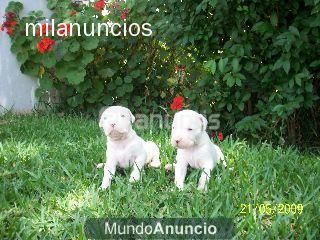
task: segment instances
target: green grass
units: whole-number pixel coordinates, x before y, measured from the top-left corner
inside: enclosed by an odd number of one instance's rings
[[[220,144],[232,170],[218,166],[213,173],[207,194],[196,190],[199,171],[190,171],[187,178],[186,191],[178,192],[173,183],[173,173],[167,173],[162,169],[145,169],[141,182],[134,184],[128,182],[128,172],[117,174],[110,189],[99,193],[98,188],[101,182],[103,173],[101,169],[96,169],[94,165],[105,160],[105,141],[96,121],[73,117],[43,116],[38,115],[28,116],[5,115],[0,121],[0,239],[84,239],[83,225],[86,218],[93,217],[209,217],[223,216],[233,218],[237,229],[236,239],[315,239],[320,236],[319,229],[320,217],[320,196],[319,192],[320,174],[320,157],[316,155],[301,153],[294,149],[274,148],[267,144],[261,143],[250,147],[245,141],[228,138]],[[303,214],[280,214],[267,215],[256,211],[241,215],[241,204],[260,204],[269,202],[274,207],[277,203],[304,204]],[[163,164],[174,161],[175,151],[168,143],[169,132],[152,129],[147,131],[137,131],[146,139],[151,139],[158,143],[161,149],[161,159]]]

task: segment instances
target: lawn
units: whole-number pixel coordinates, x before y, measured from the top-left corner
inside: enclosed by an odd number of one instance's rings
[[[210,217],[223,216],[233,218],[236,226],[236,239],[319,239],[320,207],[319,185],[320,181],[320,156],[309,153],[303,153],[291,148],[274,147],[266,143],[251,145],[243,141],[228,138],[220,144],[230,167],[218,166],[213,173],[207,194],[196,190],[199,172],[192,171],[188,174],[186,189],[180,193],[173,185],[173,173],[166,173],[164,169],[146,169],[140,182],[133,184],[128,183],[128,171],[116,176],[110,189],[104,192],[98,191],[103,173],[101,169],[96,169],[94,165],[105,160],[105,140],[96,121],[79,117],[61,117],[54,115],[17,116],[8,114],[0,119],[0,239],[85,239],[83,228],[85,219],[91,217]],[[169,131],[154,128],[147,131],[138,131],[143,138],[154,140],[160,146],[163,165],[174,160],[175,151],[169,144]],[[303,210],[301,214],[277,210],[271,215],[257,209],[242,214],[242,204],[260,205],[268,203],[272,206],[279,204],[303,204]]]

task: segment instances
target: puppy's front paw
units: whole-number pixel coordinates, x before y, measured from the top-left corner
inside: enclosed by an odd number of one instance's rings
[[[157,161],[151,161],[149,164],[150,167],[157,168],[161,166],[161,164],[159,160]]]
[[[175,184],[177,188],[181,191],[184,189],[184,185],[185,184],[176,182]]]
[[[140,177],[140,174],[131,174],[129,181],[129,182],[133,183],[139,181]]]
[[[101,190],[105,190],[111,185],[111,181],[103,181],[100,187],[98,188]]]
[[[197,188],[198,190],[203,192],[207,192],[207,185],[205,184],[206,185],[201,185],[199,184]]]

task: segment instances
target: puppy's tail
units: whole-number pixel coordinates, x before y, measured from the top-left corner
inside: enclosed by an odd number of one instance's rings
[[[224,155],[223,154],[220,148],[216,145],[214,145],[216,150],[217,154],[218,163],[221,161],[224,167],[228,167],[227,166]]]
[[[158,147],[155,143],[151,141],[147,141],[145,144],[145,148],[147,153],[147,162],[148,166],[156,168],[160,167],[161,164],[160,159],[160,151]]]

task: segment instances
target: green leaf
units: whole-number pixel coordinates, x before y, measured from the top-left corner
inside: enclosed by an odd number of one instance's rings
[[[115,71],[110,68],[106,68],[106,69],[99,70],[98,73],[99,75],[105,78],[111,78],[113,75],[114,77]]]
[[[38,77],[39,70],[40,66],[38,63],[30,62],[32,61],[28,60],[23,64],[22,64],[20,68],[21,72],[30,76],[37,77]]]
[[[242,82],[240,78],[236,78],[236,85],[238,86],[242,86]]]
[[[142,98],[139,96],[135,96],[133,99],[134,106],[136,106],[137,107],[142,105]]]
[[[103,98],[103,103],[107,106],[109,106],[113,104],[113,99],[111,95],[105,95]]]
[[[42,59],[41,63],[44,64],[42,65],[48,68],[51,68],[55,66],[57,61],[56,62],[56,57],[54,53],[55,52],[50,52],[42,55]]]
[[[209,3],[209,4],[212,8],[216,8],[215,7],[217,3],[217,0],[210,0]]]
[[[313,90],[313,85],[311,83],[307,83],[305,86],[305,90],[308,92],[312,92]]]
[[[272,33],[273,31],[273,25],[272,27],[271,23],[267,22],[259,22],[254,25],[253,24],[252,31],[257,32],[264,35],[265,34]]]
[[[237,104],[237,106],[241,112],[242,111],[244,110],[244,104],[245,103],[241,102]]]
[[[276,12],[272,12],[271,16],[270,17],[270,21],[272,25],[273,27],[274,25],[274,27],[278,25],[278,18]]]
[[[317,60],[313,61],[310,65],[310,67],[316,67],[320,66],[320,60]]]
[[[72,41],[69,47],[69,50],[72,52],[77,52],[80,48],[80,43],[78,41],[74,40],[75,41]]]
[[[84,81],[84,77],[86,76],[86,70],[83,68],[76,65],[76,63],[72,62],[62,62],[64,61],[60,62],[56,65],[56,74],[59,79],[64,79],[66,78],[69,84],[76,85]]]
[[[67,99],[67,103],[72,107],[76,107],[80,105],[84,102],[84,100],[82,96],[78,94],[79,95],[76,95]]]
[[[124,90],[128,93],[132,92],[134,88],[133,89],[133,84],[129,83],[131,84],[126,84],[123,86]]]
[[[232,104],[230,103],[228,103],[227,105],[227,109],[230,113],[232,109]]]
[[[294,84],[294,80],[292,79],[290,79],[289,84],[289,88],[293,88]]]
[[[297,85],[301,87],[302,83],[301,79],[297,74],[295,77],[295,81]]]
[[[283,65],[283,59],[281,58],[279,58],[275,63],[273,67],[273,70],[276,70],[282,67]]]
[[[243,96],[242,101],[244,102],[248,101],[250,99],[251,95],[251,93],[247,93]]]
[[[69,62],[74,60],[78,57],[78,53],[73,53],[68,51],[65,55],[64,54],[63,60],[68,61],[69,61]]]
[[[115,83],[117,86],[121,86],[123,82],[121,78],[119,77],[117,77],[115,81]]]
[[[240,70],[239,63],[239,59],[237,58],[235,58],[233,59],[231,65],[232,63],[233,72],[238,72]]]
[[[47,5],[50,10],[53,10],[56,6],[58,2],[58,0],[48,0],[48,4]]]
[[[97,48],[99,43],[99,39],[95,37],[87,37],[86,36],[85,41],[81,42],[83,43],[81,44],[84,49],[90,51],[88,50],[92,50]]]
[[[283,63],[283,67],[284,71],[288,74],[290,69],[290,61],[289,60],[285,60]]]
[[[29,56],[27,51],[23,51],[25,52],[19,52],[17,55],[17,59],[21,64],[25,63],[28,59]]]
[[[212,75],[214,75],[216,71],[216,62],[213,60],[208,60],[210,61],[206,62],[204,66],[205,68],[206,69],[211,71]]]
[[[296,27],[292,26],[289,26],[289,31],[293,34],[298,37],[300,37],[300,35],[299,31]]]
[[[130,73],[130,74],[132,78],[138,78],[140,75],[140,70],[135,70]]]
[[[122,87],[118,87],[116,90],[116,93],[118,97],[123,97],[126,93],[125,89],[121,86]]]
[[[225,69],[226,66],[228,62],[228,58],[223,58],[225,59],[221,58],[219,61],[218,66],[221,73],[224,73]]]
[[[82,64],[86,66],[87,65],[93,61],[94,59],[94,54],[93,54],[89,52],[84,52],[82,57],[81,60]]]
[[[10,1],[7,7],[6,6],[5,12],[10,12],[19,13],[23,8],[23,4],[19,2],[15,1]]]
[[[61,43],[57,44],[56,49],[55,47],[55,51],[56,51],[58,56],[63,57],[67,52],[68,54],[68,49],[70,45],[70,41],[62,41]]]
[[[235,82],[235,78],[230,74],[232,73],[228,73],[224,76],[223,80],[226,81],[227,85],[230,87],[234,86]]]
[[[124,82],[127,83],[131,83],[132,81],[132,77],[131,76],[127,76],[124,78]]]
[[[42,78],[39,79],[40,87],[44,90],[49,90],[51,89],[53,85],[52,81],[47,74],[44,74]]]
[[[79,83],[84,81],[84,77],[86,76],[86,70],[81,68],[76,68],[78,69],[73,69],[69,71],[66,75],[66,79],[67,78],[69,83],[75,85],[79,84]]]

